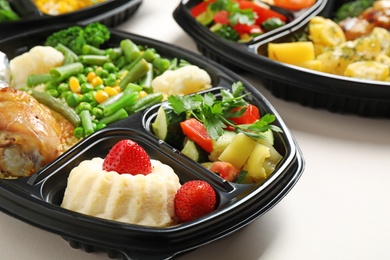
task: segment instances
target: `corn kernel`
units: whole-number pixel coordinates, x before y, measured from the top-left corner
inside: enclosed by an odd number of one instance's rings
[[[71,91],[75,93],[81,93],[81,88],[79,80],[75,77],[70,77],[69,82],[69,86]]]
[[[113,87],[119,94],[121,91],[122,91],[120,86],[117,86],[117,85]]]
[[[96,77],[96,73],[94,72],[90,72],[87,74],[87,79],[89,83],[90,81],[90,84],[95,77]]]
[[[101,77],[97,76],[96,77],[92,79],[91,84],[95,87],[99,85],[103,84],[103,81]]]
[[[107,86],[103,89],[109,96],[113,96],[117,94],[118,94],[118,92],[115,88]]]
[[[140,91],[138,95],[138,98],[142,98],[148,95],[147,94],[145,91]]]
[[[108,93],[103,90],[98,90],[95,95],[95,97],[94,95],[95,99],[99,104],[103,102],[108,99],[109,96]]]

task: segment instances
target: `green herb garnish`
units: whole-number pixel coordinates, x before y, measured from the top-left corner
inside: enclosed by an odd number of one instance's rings
[[[213,140],[217,140],[223,133],[225,128],[228,126],[232,127],[238,132],[243,133],[253,138],[264,138],[263,133],[271,129],[272,131],[279,132],[283,131],[278,127],[270,124],[276,120],[275,115],[270,114],[266,114],[261,117],[261,119],[250,125],[236,125],[228,119],[242,116],[247,108],[244,108],[249,103],[243,99],[251,93],[243,93],[245,89],[242,82],[237,82],[232,85],[232,93],[225,89],[220,90],[221,98],[217,99],[212,93],[207,93],[203,95],[197,94],[189,96],[171,96],[167,98],[174,112],[179,115],[185,113],[187,119],[193,117],[204,124],[210,136]]]

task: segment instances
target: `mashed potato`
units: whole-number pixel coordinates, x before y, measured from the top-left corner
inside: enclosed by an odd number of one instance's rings
[[[175,224],[174,201],[174,196],[181,185],[178,177],[170,166],[164,164],[156,160],[151,160],[152,166],[152,173],[144,175],[119,174],[113,171],[108,172],[102,169],[103,158],[96,158],[81,162],[79,166],[73,169],[69,175],[67,187],[61,207],[81,213],[101,218],[135,224],[157,227],[165,227]]]

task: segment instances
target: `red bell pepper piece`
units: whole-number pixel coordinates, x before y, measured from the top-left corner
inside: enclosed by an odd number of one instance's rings
[[[211,153],[213,149],[213,143],[211,138],[205,126],[199,121],[194,118],[190,118],[190,119],[184,121],[180,123],[180,125],[185,135],[192,140],[203,149],[208,152]]]
[[[246,112],[245,110],[244,114],[239,117],[235,118],[230,118],[230,120],[231,120],[237,124],[251,124],[255,122],[260,119],[260,115],[259,111],[257,107],[251,104],[248,104],[246,107]],[[235,109],[232,111],[237,110],[241,108],[239,108]]]
[[[209,1],[204,1],[200,3],[192,8],[190,10],[191,15],[196,18],[198,16],[207,10],[208,5],[216,1],[214,0],[207,0]]]
[[[257,34],[263,33],[263,31],[260,27],[260,26],[256,24],[251,25],[245,24],[241,24],[239,23],[235,25],[232,25],[232,27],[239,35],[246,34],[250,34],[259,33]]]
[[[221,177],[226,180],[231,182],[235,180],[235,179],[238,175],[240,171],[240,170],[233,165],[227,162],[217,161],[215,162],[214,162],[210,168],[210,172],[211,171],[218,174]]]

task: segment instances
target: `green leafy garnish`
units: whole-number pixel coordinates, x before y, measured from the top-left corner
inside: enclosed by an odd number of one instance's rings
[[[249,9],[240,9],[239,4],[236,2],[229,0],[216,0],[215,2],[210,4],[209,7],[212,12],[216,13],[216,12],[224,10],[229,12],[229,22],[234,25],[239,24],[237,23],[251,25],[255,23],[255,19],[257,18],[257,15],[253,10]]]
[[[246,108],[242,108],[249,104],[243,99],[251,93],[243,93],[245,89],[242,82],[237,82],[232,85],[232,93],[225,89],[220,90],[221,98],[217,99],[212,93],[207,93],[202,95],[196,94],[189,96],[172,96],[168,97],[168,101],[174,112],[178,115],[185,114],[186,119],[193,117],[204,124],[210,136],[213,140],[217,140],[223,133],[225,128],[228,126],[232,127],[238,132],[243,133],[253,138],[264,138],[264,132],[271,130],[277,132],[281,132],[280,128],[271,124],[276,119],[274,115],[270,114],[266,114],[261,117],[261,119],[250,125],[235,125],[229,118],[239,117],[245,113]]]

